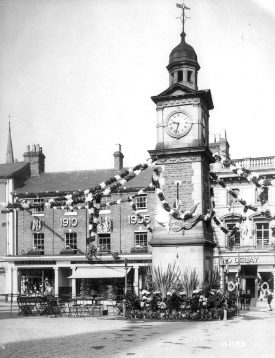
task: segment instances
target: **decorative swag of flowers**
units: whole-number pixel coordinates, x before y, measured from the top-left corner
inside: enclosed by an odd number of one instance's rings
[[[253,172],[247,168],[235,164],[231,159],[224,156],[219,155],[218,153],[214,153],[213,156],[216,162],[220,162],[225,168],[230,168],[232,172],[236,174],[250,182],[254,183],[259,192],[259,196],[261,204],[261,209],[253,205],[248,203],[244,199],[240,198],[238,194],[234,191],[228,188],[223,179],[220,179],[219,176],[214,173],[210,173],[210,178],[213,182],[218,184],[222,187],[239,203],[244,206],[243,211],[244,215],[239,218],[232,230],[229,230],[224,227],[219,219],[215,215],[213,218],[215,223],[224,233],[228,235],[228,245],[230,250],[232,250],[234,246],[235,242],[235,236],[239,229],[242,222],[248,219],[247,218],[246,214],[249,209],[260,214],[266,217],[269,222],[274,235],[275,235],[275,215],[271,214],[270,210],[266,206],[266,201],[264,195],[264,187],[270,186],[272,185],[271,180],[265,178],[257,173]]]

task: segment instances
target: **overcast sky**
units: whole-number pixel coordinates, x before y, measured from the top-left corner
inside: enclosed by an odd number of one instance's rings
[[[113,167],[113,154],[116,144],[120,143],[125,156],[124,163],[131,166],[145,160],[148,156],[147,150],[156,148],[156,122],[155,105],[150,98],[168,88],[168,73],[166,68],[171,50],[180,42],[181,22],[175,18],[181,14],[173,0],[0,0],[0,162],[4,162],[7,144],[8,116],[11,115],[12,134],[15,158],[21,161],[27,144],[40,144],[46,156],[46,171],[59,171],[85,169],[108,168]],[[275,55],[275,1],[269,0],[186,0],[186,5],[192,8],[186,26],[186,41],[194,47],[201,67],[198,79],[199,89],[211,89],[215,108],[211,111],[210,126],[211,134],[226,128],[232,158],[275,155],[274,137]]]

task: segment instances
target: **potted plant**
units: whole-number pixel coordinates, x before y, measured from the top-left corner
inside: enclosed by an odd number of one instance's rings
[[[72,255],[77,253],[77,250],[72,248],[71,246],[67,245],[66,244],[65,248],[60,251],[60,255]]]
[[[39,249],[38,249],[35,245],[32,249],[28,250],[27,255],[43,255],[43,251]]]
[[[148,247],[146,246],[139,245],[135,245],[135,246],[131,248],[131,253],[147,253],[148,251]]]

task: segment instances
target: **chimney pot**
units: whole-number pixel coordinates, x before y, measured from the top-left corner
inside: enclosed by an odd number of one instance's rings
[[[123,160],[124,156],[121,151],[121,145],[119,144],[117,144],[117,151],[115,151],[113,155],[114,157],[114,169],[117,171],[121,170],[123,167]]]

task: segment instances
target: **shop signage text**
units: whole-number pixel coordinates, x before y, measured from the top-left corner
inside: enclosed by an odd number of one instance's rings
[[[223,264],[230,264],[234,265],[239,264],[258,264],[259,257],[232,257],[228,258],[223,258]]]
[[[78,219],[76,218],[60,218],[60,221],[61,227],[76,227],[78,224]]]
[[[136,224],[142,224],[144,220],[148,225],[151,221],[151,219],[150,215],[140,215],[139,213],[139,216],[135,215],[128,216],[129,220],[129,224],[135,225]]]

